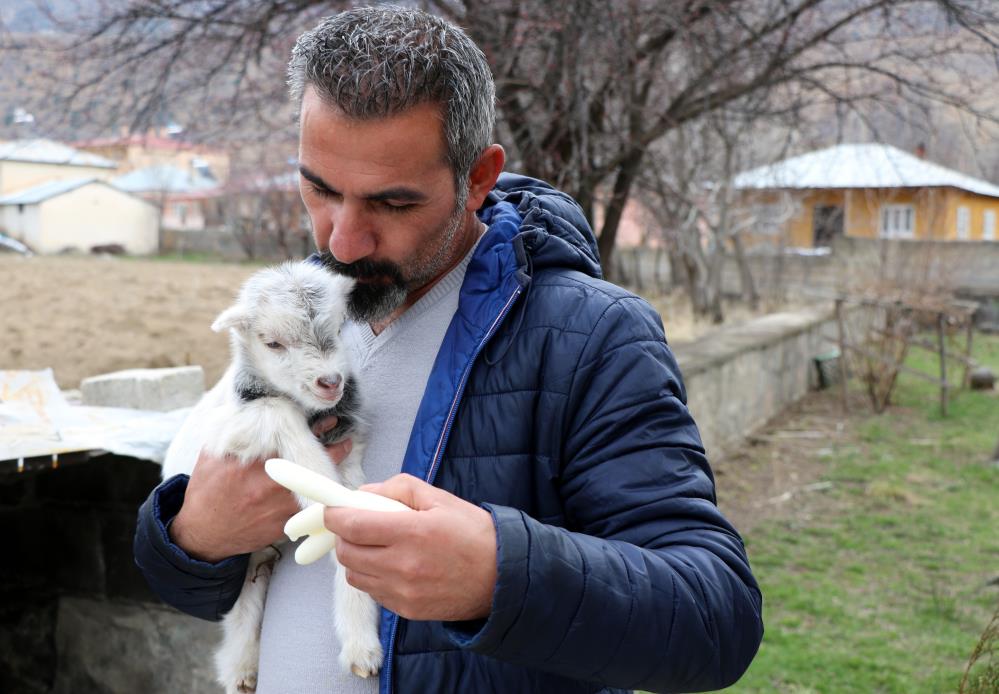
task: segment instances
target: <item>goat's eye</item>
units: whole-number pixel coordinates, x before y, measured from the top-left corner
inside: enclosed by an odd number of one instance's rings
[[[265,343],[267,347],[273,350],[279,350],[285,347],[281,343],[276,341],[272,341],[272,342]]]

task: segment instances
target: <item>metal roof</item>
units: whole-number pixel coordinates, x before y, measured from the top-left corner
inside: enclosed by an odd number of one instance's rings
[[[87,184],[97,181],[98,179],[91,177],[85,177],[56,181],[52,181],[23,190],[10,193],[0,198],[0,206],[9,205],[29,205],[36,204],[53,197],[70,192]]]
[[[0,142],[0,160],[34,163],[60,164],[74,166],[82,166],[117,169],[117,163],[108,159],[92,154],[77,150],[67,145],[49,140],[41,139]]]
[[[879,144],[844,144],[783,160],[775,164],[750,170],[737,175],[733,181],[737,189],[791,189],[952,187],[986,196],[999,198],[999,186],[961,173],[930,162],[891,146]]]

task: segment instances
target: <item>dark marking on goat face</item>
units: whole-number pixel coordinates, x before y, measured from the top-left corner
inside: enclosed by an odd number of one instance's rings
[[[269,387],[264,380],[249,374],[245,374],[240,377],[234,385],[237,395],[243,403],[266,397],[272,397],[281,395],[277,391]]]

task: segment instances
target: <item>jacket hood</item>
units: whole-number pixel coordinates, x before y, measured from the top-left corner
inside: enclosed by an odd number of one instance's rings
[[[510,203],[516,210],[522,221],[516,238],[522,244],[533,271],[548,268],[574,269],[597,279],[602,276],[595,236],[580,207],[571,197],[540,180],[516,174],[502,173],[479,213],[485,213],[487,208],[502,202]]]

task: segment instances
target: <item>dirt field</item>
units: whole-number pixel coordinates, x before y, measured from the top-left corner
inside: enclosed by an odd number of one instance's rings
[[[161,367],[200,364],[204,369],[209,386],[221,375],[228,360],[228,338],[212,333],[210,326],[216,315],[230,303],[242,281],[257,268],[251,265],[94,257],[26,257],[0,253],[0,369],[36,369],[51,367],[62,389],[78,388],[81,378],[128,368]],[[713,329],[710,324],[694,322],[687,303],[679,296],[654,301],[664,317],[668,339],[673,344],[689,340]],[[731,307],[732,320],[750,317],[744,308]]]
[[[242,281],[255,270],[252,266],[106,258],[42,257],[26,258],[0,252],[0,369],[36,369],[51,367],[61,388],[77,388],[83,377],[129,368],[203,365],[209,385],[221,375],[228,360],[228,337],[214,334],[209,328],[216,315],[230,303]]]

